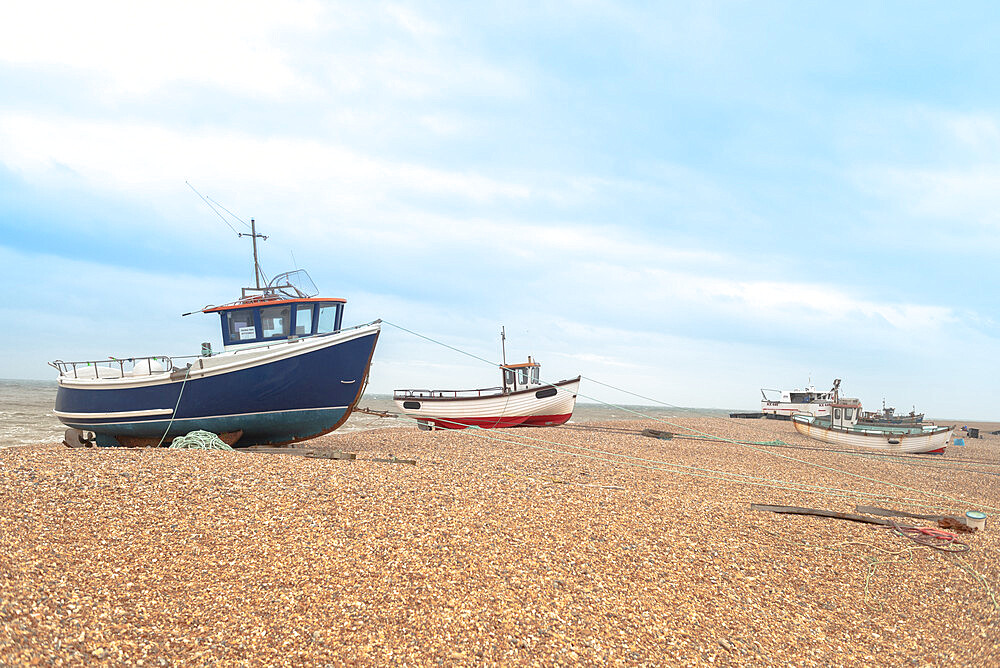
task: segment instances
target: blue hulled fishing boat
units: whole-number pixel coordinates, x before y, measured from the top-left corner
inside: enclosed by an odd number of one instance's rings
[[[223,351],[213,353],[210,344],[202,344],[201,355],[116,358],[75,362],[56,361],[49,363],[59,371],[55,414],[68,428],[65,443],[71,446],[153,446],[169,444],[173,438],[197,430],[210,431],[234,447],[286,444],[319,436],[342,426],[361,397],[380,330],[380,321],[345,329],[342,324],[345,299],[319,297],[311,280],[303,270],[281,274],[267,282],[257,263],[256,224],[251,220],[251,235],[253,242],[256,287],[243,289],[239,300],[220,306],[208,306],[197,312],[218,314],[221,323]]]

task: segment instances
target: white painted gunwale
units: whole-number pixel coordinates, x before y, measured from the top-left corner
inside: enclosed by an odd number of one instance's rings
[[[394,398],[397,407],[409,417],[417,419],[497,418],[518,417],[529,417],[543,415],[561,415],[573,412],[580,380],[576,379],[563,384],[541,385],[509,394],[479,398],[462,397],[458,398],[444,397],[425,398],[417,397]],[[554,386],[557,391],[556,395],[539,399],[535,396],[535,392]],[[405,409],[402,404],[407,401],[420,401],[421,409]]]
[[[799,416],[792,419],[793,425],[798,432],[811,438],[828,443],[869,449],[916,454],[935,450],[946,447],[954,431],[946,427],[932,426],[925,426],[922,433],[909,434],[869,431],[865,433],[854,431],[845,431],[813,424],[811,417]],[[890,437],[900,442],[897,444],[888,443]]]
[[[333,334],[314,336],[292,340],[284,340],[258,348],[222,352],[211,357],[200,357],[192,364],[186,380],[212,377],[282,360],[354,340],[380,331],[380,323],[376,322]],[[80,379],[62,375],[57,379],[61,387],[83,389],[124,389],[162,385],[185,381],[184,376],[171,378],[171,372],[167,371],[146,376],[134,377]]]

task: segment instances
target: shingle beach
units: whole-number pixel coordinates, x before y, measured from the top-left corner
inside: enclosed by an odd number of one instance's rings
[[[448,432],[397,428],[327,435],[298,447],[358,453],[355,461],[308,458],[291,454],[145,449],[72,449],[52,444],[0,449],[0,665],[500,665],[1000,665],[1000,506],[1000,437],[989,435],[935,457],[878,458],[847,454],[799,436],[787,422],[682,417],[674,423],[616,421],[549,428]],[[921,513],[986,511],[987,529],[960,538],[971,550],[956,555],[918,545],[888,529],[835,519],[756,512],[750,503],[804,506],[852,513],[858,503]],[[668,441],[640,435],[643,427],[686,433],[679,425],[725,438],[785,443],[784,447],[678,437]]]

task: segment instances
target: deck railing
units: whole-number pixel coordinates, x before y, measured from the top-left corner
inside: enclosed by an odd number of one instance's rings
[[[162,373],[168,373],[174,369],[174,360],[195,358],[199,356],[168,356],[159,355],[155,356],[122,358],[111,358],[99,360],[69,361],[56,360],[48,364],[58,371],[60,376],[71,376],[75,378],[108,378],[144,376]]]
[[[502,393],[504,387],[496,387],[468,390],[441,390],[417,389],[395,390],[393,395],[394,399],[417,399],[440,398],[473,398]]]

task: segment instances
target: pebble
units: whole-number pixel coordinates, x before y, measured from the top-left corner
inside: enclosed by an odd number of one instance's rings
[[[998,440],[992,435],[939,457],[912,457],[901,462],[851,456],[798,436],[787,423],[684,417],[672,423],[625,421],[488,432],[390,429],[330,434],[301,446],[358,453],[354,462],[280,454],[139,449],[71,449],[52,444],[3,449],[0,458],[0,665],[106,663],[161,666],[187,663],[420,665],[614,663],[642,665],[755,663],[807,665],[999,665],[1000,529],[961,537],[972,550],[957,556],[919,546],[884,529],[837,520],[750,511],[750,503],[796,505],[851,512],[857,503],[921,512],[918,503],[954,512],[1000,507]],[[790,448],[687,439],[656,440],[639,435],[645,427],[759,441],[783,440]],[[416,466],[385,462],[389,454],[418,461]],[[805,492],[804,484],[824,486],[823,494]]]

